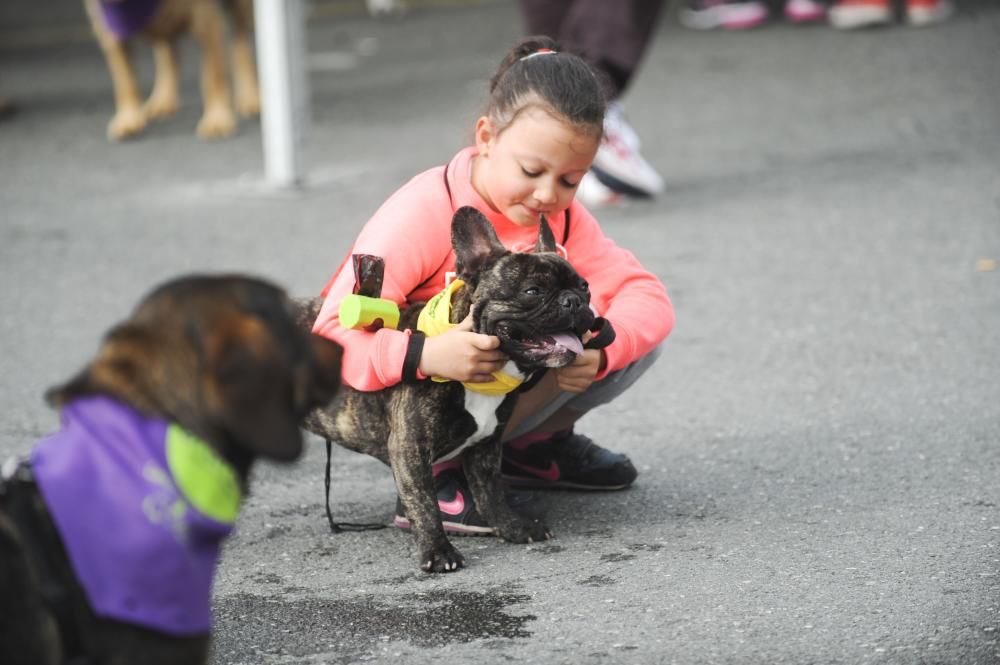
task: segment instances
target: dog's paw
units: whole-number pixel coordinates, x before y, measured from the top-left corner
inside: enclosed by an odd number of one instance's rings
[[[144,106],[145,113],[148,119],[157,119],[166,118],[174,115],[179,108],[180,103],[177,94],[171,93],[159,93],[154,90],[153,94],[149,97]]]
[[[128,106],[118,110],[112,118],[107,128],[107,135],[110,140],[117,141],[125,139],[140,133],[145,129],[147,122],[146,114],[141,106]]]
[[[203,139],[215,139],[228,137],[234,133],[237,125],[237,120],[232,108],[225,106],[217,106],[206,109],[197,126],[197,135]]]
[[[553,535],[547,526],[537,521],[530,521],[523,520],[506,525],[497,527],[497,534],[499,538],[507,542],[516,543],[532,543],[552,539]]]
[[[254,117],[260,114],[260,97],[259,90],[256,85],[237,85],[236,90],[236,107],[239,114],[244,117]]]
[[[422,552],[420,566],[423,571],[432,573],[453,572],[458,570],[464,567],[464,558],[450,543],[446,543],[445,545],[429,551]]]

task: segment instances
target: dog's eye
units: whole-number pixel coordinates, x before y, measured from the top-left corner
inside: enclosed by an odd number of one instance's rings
[[[538,287],[534,286],[530,286],[523,291],[524,294],[530,296],[535,296],[540,295],[541,291]]]

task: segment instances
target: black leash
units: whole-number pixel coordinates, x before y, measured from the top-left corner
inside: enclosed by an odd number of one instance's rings
[[[336,534],[348,531],[369,531],[387,528],[387,524],[375,523],[358,523],[338,522],[334,521],[330,505],[331,469],[332,441],[326,437],[326,456],[325,477],[324,481],[325,489],[325,509],[328,522],[332,533]]]

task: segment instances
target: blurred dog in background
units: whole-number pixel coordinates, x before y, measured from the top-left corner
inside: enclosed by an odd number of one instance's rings
[[[180,106],[177,40],[186,32],[193,34],[201,53],[201,86],[203,113],[197,127],[197,135],[204,139],[222,138],[233,134],[237,126],[236,111],[245,116],[258,115],[260,107],[259,91],[254,57],[250,39],[253,21],[253,0],[83,0],[93,29],[106,59],[113,83],[115,99],[115,113],[108,125],[107,134],[110,140],[121,140],[141,133],[151,120],[173,115]],[[152,43],[155,66],[155,82],[151,93],[144,103],[131,59],[130,50],[137,38],[144,38]],[[229,83],[226,53],[227,14],[231,17],[232,35],[232,63],[235,88],[235,111]]]
[[[211,586],[222,542],[234,526],[253,461],[258,457],[285,461],[297,458],[304,444],[299,422],[312,408],[328,404],[340,386],[340,345],[296,328],[285,293],[265,281],[239,276],[194,276],[171,281],[146,296],[129,319],[108,332],[95,359],[76,377],[47,393],[48,402],[61,409],[62,429],[35,444],[29,459],[12,461],[0,468],[0,663],[7,665],[62,665],[75,662],[108,665],[200,665],[207,662],[211,627]]]

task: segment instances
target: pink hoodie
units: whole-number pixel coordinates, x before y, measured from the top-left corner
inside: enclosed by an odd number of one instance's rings
[[[476,207],[490,220],[501,242],[514,252],[533,249],[537,238],[537,228],[520,227],[489,207],[471,184],[471,164],[477,150],[470,147],[459,152],[447,166],[435,167],[412,178],[379,208],[362,230],[350,252],[380,256],[386,261],[382,296],[401,305],[427,301],[444,288],[456,265],[451,245],[451,222],[454,211],[467,204]],[[662,342],[674,327],[674,311],[662,282],[642,267],[635,257],[604,235],[595,218],[575,199],[569,209],[569,233],[566,229],[566,216],[561,213],[548,221],[568,260],[589,284],[594,310],[610,321],[618,337],[605,351],[608,365],[596,376],[597,380],[637,360]],[[342,375],[344,382],[358,390],[378,390],[400,382],[410,332],[384,328],[374,333],[340,327],[337,314],[342,297],[353,292],[354,280],[353,268],[348,260],[322,291],[325,301],[312,331],[339,342],[344,348]]]

